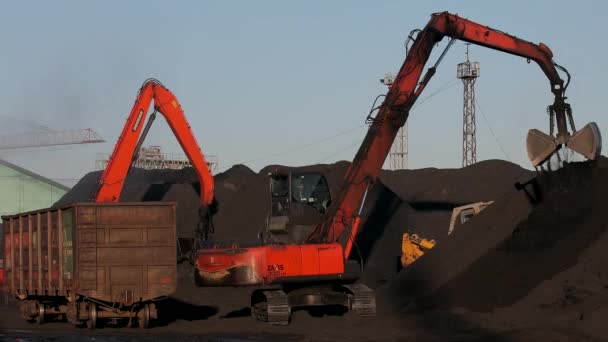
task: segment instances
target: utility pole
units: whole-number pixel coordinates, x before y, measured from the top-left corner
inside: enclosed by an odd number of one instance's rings
[[[464,89],[463,116],[463,131],[462,154],[462,168],[473,164],[476,162],[476,132],[475,109],[475,90],[474,85],[476,80],[479,75],[480,65],[478,62],[470,62],[469,57],[469,42],[466,45],[466,62],[457,64],[457,77],[463,81]]]
[[[407,128],[408,124],[406,120],[405,125],[399,129],[395,140],[391,148],[390,155],[390,166],[389,166],[391,170],[406,169],[408,166],[408,139]],[[392,74],[385,74],[384,78],[379,81],[387,86],[389,90],[394,81],[395,76]]]

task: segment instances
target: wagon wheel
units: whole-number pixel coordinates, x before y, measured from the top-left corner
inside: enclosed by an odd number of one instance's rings
[[[46,308],[44,304],[42,303],[38,303],[38,313],[35,320],[37,324],[43,324],[45,320]]]
[[[97,314],[97,305],[92,302],[88,303],[89,318],[86,322],[87,328],[91,329],[95,329],[97,324],[98,315]]]
[[[145,304],[142,308],[137,314],[138,324],[139,327],[145,329],[149,328],[150,324],[150,309],[149,304]]]

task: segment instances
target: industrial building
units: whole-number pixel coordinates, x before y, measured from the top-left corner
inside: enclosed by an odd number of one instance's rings
[[[69,187],[13,164],[0,158],[0,215],[7,215],[49,207],[69,190]],[[0,259],[2,259],[3,251],[3,247],[0,243]],[[0,225],[0,236],[2,236],[2,225]]]
[[[4,215],[13,214],[48,207],[50,206],[68,191],[69,187],[13,164],[0,158],[0,215]]]

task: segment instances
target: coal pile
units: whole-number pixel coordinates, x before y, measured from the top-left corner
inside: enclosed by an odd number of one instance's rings
[[[462,205],[479,201],[491,201],[510,191],[514,183],[529,178],[533,173],[515,164],[500,160],[485,160],[464,168],[452,169],[445,169],[429,168],[409,170],[383,171],[381,177],[381,181],[405,201],[418,208],[427,208],[432,209],[434,205],[440,208],[442,204]]]
[[[416,233],[423,237],[440,241],[446,237],[453,208],[474,202],[495,200],[512,191],[515,182],[528,180],[533,173],[509,162],[496,160],[491,160],[478,163],[462,169],[428,169],[391,171],[383,170],[380,177],[380,182],[371,190],[363,215],[363,223],[362,230],[356,241],[361,252],[365,267],[362,280],[373,289],[393,281],[400,267],[402,233]],[[351,257],[358,257],[356,249]]]
[[[608,223],[604,214],[608,209],[605,195],[608,191],[608,159],[603,158],[597,162],[571,163],[555,172],[538,176],[535,180],[540,191],[535,193],[528,187],[529,193],[514,188],[483,212],[439,244],[410,267],[402,271],[396,279],[379,290],[379,296],[384,305],[394,311],[403,312],[422,309],[426,310],[460,308],[476,312],[508,313],[500,317],[507,320],[527,319],[540,320],[544,317],[567,320],[581,325],[582,329],[591,334],[603,328],[598,318],[608,309],[608,257],[605,252],[608,241]]]
[[[524,193],[515,191],[499,199],[493,204],[446,238],[442,240],[431,250],[409,267],[403,270],[395,280],[385,288],[379,290],[392,310],[397,310],[416,300],[436,291],[448,281],[464,271],[468,265],[472,264],[483,257],[486,253],[509,236],[514,229],[516,222],[523,220],[531,213],[532,209]],[[496,216],[503,216],[505,212],[509,212],[509,219],[495,220]]]

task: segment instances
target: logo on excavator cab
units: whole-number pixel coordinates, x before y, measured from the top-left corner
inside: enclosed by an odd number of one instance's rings
[[[143,109],[140,109],[140,110],[137,117],[134,125],[132,129],[133,132],[137,131],[138,128],[140,124],[140,122],[144,112],[143,113]]]
[[[277,264],[273,265],[269,265],[268,264],[267,269],[269,272],[284,271],[284,265],[282,264]]]

